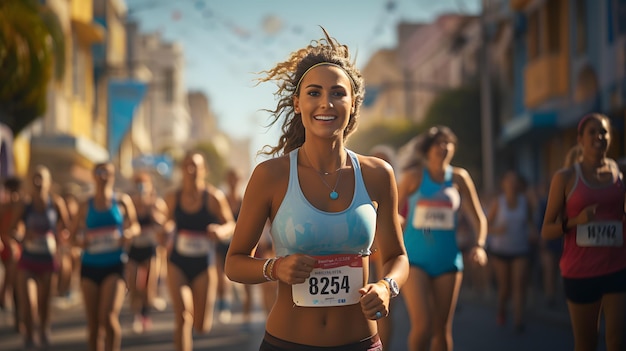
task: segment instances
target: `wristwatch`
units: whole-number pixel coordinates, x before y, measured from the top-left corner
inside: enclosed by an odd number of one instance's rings
[[[397,283],[394,279],[387,277],[382,278],[389,286],[391,297],[394,298],[399,295],[399,287]]]

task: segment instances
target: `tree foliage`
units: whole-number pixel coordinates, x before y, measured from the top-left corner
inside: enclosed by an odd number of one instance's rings
[[[442,92],[431,105],[421,125],[424,130],[433,125],[445,125],[451,128],[458,138],[458,143],[453,161],[454,164],[467,169],[470,173],[475,181],[481,178],[479,176],[482,168],[481,137],[481,122],[480,91],[477,85],[470,85]]]
[[[220,153],[216,147],[212,142],[204,142],[197,144],[193,149],[199,151],[204,155],[206,161],[208,173],[208,181],[212,184],[219,187],[223,183],[228,167],[228,163],[226,159]]]
[[[451,128],[458,138],[458,143],[453,163],[454,164],[467,169],[476,181],[480,179],[481,165],[481,129],[480,106],[480,92],[477,85],[474,84],[442,92],[433,102],[429,108],[423,121],[418,124],[405,120],[398,119],[376,122],[359,129],[348,139],[347,146],[356,152],[368,154],[370,149],[379,144],[386,144],[398,150],[414,137],[432,126],[439,125],[445,125]]]
[[[4,123],[11,128],[14,134],[18,134],[21,130],[45,112],[48,83],[52,77],[59,81],[63,78],[65,63],[65,42],[61,25],[58,18],[51,9],[35,0],[0,0],[0,83],[0,123]]]
[[[397,150],[399,148],[420,132],[420,126],[408,120],[395,119],[385,121],[381,120],[363,127],[359,127],[355,133],[348,138],[347,147],[358,153],[367,154],[375,146],[381,144],[386,144]]]

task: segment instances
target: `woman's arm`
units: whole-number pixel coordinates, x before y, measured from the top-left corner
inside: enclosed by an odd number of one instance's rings
[[[59,196],[53,194],[53,201],[59,215],[58,221],[59,229],[61,230],[65,230],[69,229],[71,225],[67,208],[65,200]]]
[[[70,227],[70,243],[80,247],[84,247],[84,234],[83,232],[86,226],[86,218],[88,207],[89,206],[87,201],[83,201],[79,207],[78,214],[74,217]]]
[[[226,258],[225,272],[229,279],[246,284],[252,284],[263,283],[267,281],[263,272],[267,259],[257,259],[253,257],[254,250],[258,243],[267,220],[270,216],[272,205],[272,192],[278,192],[280,182],[286,188],[286,182],[283,178],[288,177],[288,166],[281,166],[278,160],[272,159],[259,164],[255,169],[252,174],[244,194],[241,208],[238,219]]]
[[[383,263],[383,271],[382,276],[392,278],[397,282],[400,288],[408,278],[408,259],[403,241],[402,229],[398,215],[398,188],[393,171],[390,165],[383,161],[376,158],[367,157],[372,163],[374,168],[372,171],[376,177],[366,184],[367,190],[376,189],[371,193],[375,194],[375,200],[378,204],[377,213],[377,221],[375,237],[381,252],[381,259]],[[410,190],[410,182],[404,183],[406,190]],[[370,170],[364,168],[365,173]],[[364,179],[370,178],[364,175]]]
[[[377,217],[375,239],[381,256],[382,266],[381,277],[390,278],[396,282],[400,289],[408,279],[409,269],[409,264],[403,240],[402,228],[398,211],[398,188],[393,171],[390,165],[383,161],[374,157],[360,157],[360,162],[362,167],[365,184],[372,200],[377,203]],[[392,295],[392,290],[389,282],[382,279],[373,284],[367,284],[359,291],[362,295],[360,303],[364,316],[369,319],[376,319],[376,313],[380,312],[384,316],[388,316],[390,299]]]
[[[473,260],[478,264],[483,265],[486,263],[487,257],[484,251],[487,236],[488,222],[484,212],[473,180],[468,172],[462,168],[455,167],[454,171],[457,177],[461,196],[461,206],[463,206],[464,212],[469,215],[470,221],[474,226],[474,231],[476,234],[476,243],[473,249]]]
[[[137,217],[136,210],[133,202],[131,198],[128,194],[120,194],[119,199],[121,204],[124,208],[125,215],[124,226],[124,231],[123,235],[125,240],[128,240],[140,233],[140,226],[138,222]]]
[[[505,233],[506,229],[503,225],[496,220],[499,208],[499,196],[494,196],[489,205],[487,216],[487,222],[488,226],[487,229],[488,235],[500,235]]]
[[[216,214],[221,224],[209,224],[207,230],[212,238],[224,242],[228,242],[232,237],[235,226],[234,217],[231,208],[225,195],[221,190],[211,186],[209,191],[208,208],[216,210],[212,211]]]
[[[567,224],[567,219],[563,219],[565,199],[565,185],[569,176],[572,172],[566,169],[562,169],[553,176],[550,186],[544,219],[542,226],[541,233],[542,238],[548,240],[559,238],[564,235],[563,224]]]
[[[400,222],[402,228],[404,228],[406,224],[406,214],[402,212],[409,209],[403,208],[407,206],[408,197],[417,189],[418,189],[421,183],[421,178],[422,172],[421,168],[414,167],[405,171],[401,173],[397,187],[398,199],[398,208],[397,210]]]

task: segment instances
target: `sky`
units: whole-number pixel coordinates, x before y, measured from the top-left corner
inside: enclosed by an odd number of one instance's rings
[[[142,33],[160,32],[166,41],[176,41],[182,45],[185,59],[185,84],[188,90],[203,91],[210,100],[210,108],[217,117],[220,129],[235,139],[251,139],[251,155],[267,144],[275,145],[278,139],[279,126],[267,129],[269,114],[261,109],[274,109],[276,102],[273,94],[276,88],[273,83],[255,84],[259,71],[272,68],[275,64],[284,60],[294,51],[323,36],[321,25],[338,41],[348,45],[358,67],[363,68],[372,54],[381,49],[395,47],[397,43],[396,25],[401,22],[431,22],[441,14],[451,12],[469,14],[478,14],[481,0],[319,0],[313,1],[281,0],[126,0],[129,17],[139,22]]]

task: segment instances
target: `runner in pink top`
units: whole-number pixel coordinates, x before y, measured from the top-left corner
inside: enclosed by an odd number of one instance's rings
[[[611,140],[610,121],[605,115],[594,113],[583,117],[578,126],[578,142],[582,149],[581,159],[572,166],[561,169],[553,176],[541,235],[545,239],[554,239],[564,236],[564,246],[560,266],[572,324],[576,350],[593,350],[597,349],[600,312],[604,313],[607,350],[622,350],[626,344],[626,247],[624,243],[624,211],[626,196],[626,189],[623,178],[624,170],[619,167],[616,162],[606,156]]]

